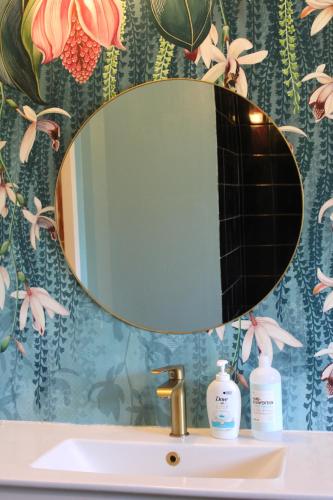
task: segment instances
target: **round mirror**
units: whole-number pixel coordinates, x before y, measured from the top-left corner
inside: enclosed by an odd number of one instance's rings
[[[60,171],[56,189],[57,221],[61,243],[67,260],[77,278],[93,299],[115,316],[137,327],[153,331],[183,333],[207,330],[237,318],[252,308],[268,294],[281,278],[293,255],[298,241],[302,223],[303,202],[301,181],[296,163],[287,142],[269,117],[253,103],[229,90],[202,81],[174,79],[144,84],[121,94],[100,108],[82,127],[69,148]]]

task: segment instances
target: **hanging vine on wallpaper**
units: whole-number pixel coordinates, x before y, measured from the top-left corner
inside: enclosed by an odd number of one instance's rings
[[[121,40],[124,36],[126,1],[103,0],[101,5],[97,2],[88,5],[81,0],[69,0],[65,6],[62,2],[29,0],[23,12],[17,4],[17,14],[22,13],[21,33],[23,46],[28,54],[38,89],[38,73],[40,64],[46,64],[60,57],[64,66],[79,84],[83,84],[91,77],[100,55],[102,46],[107,48],[103,81],[105,99],[115,94],[115,81],[119,56],[118,49],[125,50]],[[267,49],[241,56],[244,52],[253,48],[252,42],[242,37],[230,42],[229,31],[222,2],[220,6],[224,26],[222,43],[226,56],[218,46],[219,36],[216,27],[211,21],[213,4],[212,0],[194,3],[189,6],[176,0],[161,3],[151,0],[151,9],[157,28],[161,35],[159,52],[156,59],[153,79],[166,78],[175,46],[183,47],[185,57],[198,65],[202,61],[208,71],[203,76],[203,81],[218,82],[247,97],[248,87],[246,75],[241,65],[250,65],[262,62],[268,55]],[[16,269],[13,241],[9,238],[3,245],[3,256],[11,249],[14,270],[25,290],[18,289],[10,294],[17,300],[23,300],[20,312],[19,327],[22,331],[26,324],[29,306],[32,314],[34,328],[42,335],[45,330],[44,306],[51,319],[55,314],[67,315],[68,311],[48,295],[46,291],[37,287],[31,287],[24,273]],[[46,132],[51,139],[52,148],[57,151],[59,147],[60,126],[54,121],[43,118],[47,113],[60,113],[70,118],[67,112],[58,108],[50,108],[37,113],[30,106],[23,106],[22,112],[15,103],[7,101],[23,118],[30,122],[22,141],[20,151],[20,162],[27,162],[38,131]],[[249,323],[246,319],[239,330],[237,345],[243,328],[249,328],[243,346],[243,363],[247,358],[244,352],[250,352],[254,333],[260,350],[272,356],[272,345],[265,327],[265,318],[255,318],[252,313]],[[40,228],[47,229],[54,238],[54,221],[43,214],[54,211],[53,207],[42,208],[40,201],[35,196],[34,201],[37,211],[34,215],[20,203],[23,215],[31,224],[30,237],[32,246],[35,250]],[[267,318],[267,322],[275,325],[277,333],[276,342],[279,348],[283,348],[284,342],[297,348],[301,345],[293,336],[283,330],[274,320]],[[9,273],[3,266],[0,292],[4,302],[4,295],[9,286]],[[12,223],[15,224],[15,212],[17,207],[15,186],[12,182],[8,192],[14,205]],[[11,339],[16,340],[14,319],[12,333],[2,341],[2,351],[7,348]],[[285,130],[303,134],[298,128],[287,126]],[[216,331],[222,341],[224,327]],[[9,175],[3,163],[4,178]],[[25,89],[33,99],[34,95],[29,89]],[[177,28],[173,22],[177,14]],[[4,16],[3,21],[9,22]]]
[[[63,66],[69,71],[78,83],[85,83],[93,73],[101,52],[101,46],[106,47],[115,46],[120,49],[124,49],[120,39],[122,12],[121,4],[116,0],[109,0],[87,5],[83,0],[72,0],[66,3],[66,9],[63,2],[29,0],[22,11],[22,2],[13,1],[3,2],[0,11],[0,29],[2,52],[1,81],[24,91],[30,98],[38,103],[42,102],[39,86],[39,64],[46,64],[59,57],[62,59]],[[40,236],[40,229],[46,229],[54,240],[56,234],[54,221],[47,214],[54,211],[54,207],[48,206],[43,208],[39,199],[34,197],[36,213],[30,212],[25,206],[25,201],[16,184],[12,179],[0,151],[0,213],[3,218],[10,216],[8,238],[1,243],[0,252],[1,262],[10,260],[14,270],[16,290],[9,295],[16,300],[13,322],[10,333],[3,338],[0,345],[0,352],[4,352],[12,341],[23,355],[25,349],[20,341],[16,326],[18,307],[18,301],[22,300],[19,316],[19,332],[26,328],[29,308],[31,312],[33,328],[41,335],[45,333],[45,311],[52,320],[55,314],[68,317],[69,311],[57,301],[43,288],[30,286],[29,279],[23,271],[17,268],[13,235],[14,226],[19,212],[31,224],[30,239],[32,247],[36,251],[36,243]],[[44,117],[49,114],[59,114],[71,118],[65,110],[55,107],[48,108],[36,113],[30,106],[24,105],[22,111],[13,100],[6,99],[1,85],[1,111],[6,101],[23,119],[29,122],[21,143],[19,158],[22,163],[27,163],[38,131],[46,133],[51,141],[51,147],[57,152],[59,148],[60,128],[58,123]],[[0,265],[0,309],[4,309],[6,292],[10,287],[10,276],[6,266]],[[7,205],[7,198],[11,202],[10,209]],[[7,144],[2,140],[1,149]],[[17,58],[13,63],[13,51]],[[19,289],[20,283],[25,290]]]
[[[213,83],[217,82],[229,88],[246,97],[248,93],[248,85],[246,75],[241,65],[250,65],[262,62],[268,56],[268,50],[263,50],[245,55],[240,55],[244,52],[253,48],[253,44],[245,38],[238,38],[231,42],[229,36],[229,27],[226,22],[222,1],[220,7],[224,24],[223,31],[223,44],[226,50],[226,55],[217,47],[219,38],[217,30],[214,24],[211,25],[209,33],[198,48],[191,52],[185,48],[184,54],[186,58],[198,64],[202,60],[208,70],[201,80]],[[253,336],[256,340],[258,350],[269,356],[272,361],[273,355],[272,338],[279,349],[282,350],[285,344],[295,347],[302,347],[302,343],[297,340],[294,336],[279,326],[273,318],[257,317],[250,312],[250,319],[232,323],[232,326],[238,330],[235,342],[235,351],[237,355],[232,364],[239,378],[244,376],[238,366],[239,362],[238,350],[242,328],[247,330],[242,347],[242,358],[243,364],[248,360],[252,346]],[[305,136],[304,132],[298,128],[291,126],[280,126],[281,132],[293,132]],[[222,342],[224,338],[225,326],[216,328],[217,336]],[[289,47],[283,51],[291,50],[290,45],[293,41],[288,34]],[[291,74],[290,79],[297,76],[295,72]],[[213,330],[209,330],[207,334],[212,335]],[[295,70],[295,64],[291,62],[293,70]],[[293,102],[299,102],[298,96]],[[217,63],[212,66],[212,62]]]
[[[301,101],[300,90],[301,84],[296,49],[296,32],[294,20],[294,2],[291,0],[279,0],[279,43],[281,47],[279,53],[282,65],[282,72],[284,76],[284,84],[287,89],[287,94],[292,100],[294,113],[299,113],[300,109],[300,99]]]
[[[324,72],[326,64],[319,64],[315,71],[305,76],[302,81],[306,82],[315,78],[321,85],[310,95],[309,104],[311,108],[316,122],[320,122],[323,118],[333,119],[333,78]],[[307,5],[302,11],[300,17],[305,18],[310,14],[319,10],[311,28],[311,36],[315,35],[325,28],[333,16],[333,0],[306,0]],[[318,267],[317,276],[320,282],[312,289],[315,295],[328,288],[333,287],[333,279],[328,277]],[[328,398],[333,398],[333,364],[331,363],[322,370],[321,379],[326,382],[327,392]],[[322,205],[318,215],[318,223],[321,223],[325,212],[333,206],[333,199],[330,199]],[[329,292],[324,302],[323,311],[325,313],[333,308],[333,292]],[[322,349],[313,355],[317,357],[328,355],[333,358],[333,342],[330,343],[327,349]],[[332,220],[333,213],[329,218]]]
[[[44,89],[40,82],[40,68],[58,67],[71,80],[70,92],[79,94],[93,80],[100,89],[103,101],[109,99],[119,92],[119,81],[123,78],[124,66],[128,64],[128,85],[140,83],[147,78],[156,80],[175,75],[196,77],[228,87],[245,96],[255,83],[253,73],[264,87],[277,67],[274,78],[281,83],[281,95],[285,96],[284,106],[297,114],[301,108],[301,85],[311,85],[315,78],[320,85],[309,92],[309,104],[316,122],[333,118],[333,78],[324,72],[327,61],[302,73],[299,41],[297,37],[298,22],[296,10],[297,2],[290,0],[277,0],[276,4],[266,7],[276,18],[270,25],[276,27],[276,51],[269,41],[274,35],[264,38],[259,35],[261,29],[254,16],[252,29],[236,28],[239,1],[231,10],[230,2],[207,0],[185,2],[181,0],[147,0],[144,7],[152,16],[152,27],[147,28],[145,54],[138,49],[140,30],[136,24],[135,12],[136,2],[129,0],[25,0],[2,0],[0,8],[0,79],[5,85],[1,90],[1,109],[5,106],[12,107],[12,115],[26,125],[17,156],[21,169],[31,169],[31,158],[44,139],[49,137],[48,148],[56,152],[59,148],[61,120],[70,120],[69,112],[45,102]],[[5,238],[0,243],[0,309],[4,309],[8,295],[15,303],[12,323],[2,339],[0,350],[5,351],[11,344],[24,354],[22,333],[29,323],[42,336],[47,328],[45,314],[50,318],[68,316],[70,308],[67,295],[58,295],[59,288],[50,291],[59,301],[54,299],[45,288],[40,288],[25,261],[18,258],[19,247],[14,240],[15,228],[19,225],[30,235],[31,251],[46,258],[46,253],[40,254],[39,240],[54,239],[56,235],[53,217],[54,206],[41,206],[50,204],[42,196],[21,192],[16,166],[5,163],[0,152],[0,210]],[[273,356],[273,342],[281,351],[285,344],[298,349],[303,344],[282,326],[284,321],[275,309],[280,323],[264,314],[252,314],[235,324],[233,366],[242,378],[243,363],[247,362],[254,345],[269,356]],[[325,29],[333,15],[333,0],[308,0],[299,16],[303,19],[314,14],[311,36]],[[18,106],[12,99],[5,99],[9,94],[6,86],[11,86],[27,95],[39,108],[30,103]],[[333,279],[318,269],[319,283],[313,291],[315,295],[333,286]],[[328,396],[333,397],[333,362],[322,370],[321,379],[327,382]],[[333,343],[328,341],[311,352],[311,358],[329,355],[333,359]],[[300,128],[283,124],[281,131],[306,135]],[[323,220],[324,212],[333,206],[333,198],[323,205],[319,215],[319,223]],[[218,338],[222,342],[229,327],[222,326],[215,330]],[[324,314],[331,309],[332,297],[330,293],[324,304]],[[247,12],[258,8],[256,2],[245,1]],[[54,321],[55,327],[60,333],[64,323]],[[1,141],[4,154],[10,146]],[[143,68],[139,79],[138,60]],[[54,114],[60,115],[60,124],[54,118]],[[254,47],[254,52],[244,54]],[[271,81],[271,90],[276,90]],[[301,79],[304,73],[312,71]]]

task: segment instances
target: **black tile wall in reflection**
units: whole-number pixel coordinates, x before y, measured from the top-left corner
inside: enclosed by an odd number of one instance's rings
[[[258,109],[238,95],[220,87],[215,87],[218,157],[221,275],[223,322],[227,322],[238,316],[242,311],[252,308],[269,293],[285,270],[292,256],[298,239],[302,215],[302,196],[299,176],[294,160],[286,143],[270,119]]]
[[[218,158],[219,203],[220,223],[220,243],[222,298],[222,304],[223,322],[236,316],[241,312],[244,302],[243,263],[242,204],[240,147],[241,147],[238,122],[236,118],[235,100],[225,93],[216,92],[216,110],[217,132]]]

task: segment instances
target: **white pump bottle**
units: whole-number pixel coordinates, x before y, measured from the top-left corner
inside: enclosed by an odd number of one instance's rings
[[[216,365],[220,368],[220,372],[216,375],[216,379],[208,386],[207,393],[207,405],[208,417],[210,428],[210,432],[213,437],[221,439],[232,439],[237,438],[239,431],[241,412],[241,398],[240,391],[236,383],[231,380],[229,375],[225,370],[228,360],[218,360]]]
[[[271,362],[268,356],[260,353],[259,360],[259,367],[253,370],[250,376],[251,419],[252,434],[256,439],[267,440],[280,440],[283,426],[281,386],[281,377],[278,371],[271,367]]]

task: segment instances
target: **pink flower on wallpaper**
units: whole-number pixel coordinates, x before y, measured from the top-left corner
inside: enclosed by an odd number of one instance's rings
[[[326,117],[333,120],[333,78],[328,75],[324,72],[325,64],[321,64],[323,65],[318,66],[315,72],[313,72],[305,76],[302,80],[302,83],[315,78],[322,85],[315,90],[310,97],[309,104],[312,109],[313,114],[317,122],[326,116]]]
[[[26,284],[26,290],[18,290],[10,294],[12,298],[23,300],[20,310],[20,316],[19,321],[20,330],[24,329],[26,325],[29,308],[30,308],[33,319],[33,326],[36,331],[43,335],[45,331],[45,319],[44,308],[51,320],[56,313],[62,316],[69,316],[69,311],[49,295],[49,294],[45,289],[36,287],[30,287]]]
[[[106,47],[115,46],[120,49],[124,49],[120,39],[120,31],[122,19],[122,6],[120,0],[36,0],[34,8],[31,32],[33,42],[43,55],[43,63],[48,63],[56,58],[61,57],[64,66],[73,76],[77,82],[84,83],[90,78],[97,64],[101,51],[101,46]]]
[[[6,289],[8,289],[10,285],[10,280],[8,272],[3,266],[0,266],[0,309],[4,309],[5,299]]]
[[[315,295],[328,288],[332,288],[333,286],[333,278],[327,277],[318,267],[317,272],[317,276],[319,280],[319,283],[314,287],[313,292]],[[323,308],[323,312],[327,312],[329,310],[333,308],[333,291],[331,291],[327,296],[325,300]]]
[[[6,183],[2,172],[0,172],[0,214],[3,218],[7,217],[8,213],[8,209],[6,205],[7,201],[7,197],[8,198],[14,203],[16,203],[16,196],[13,188],[17,188],[17,185],[13,183]]]
[[[7,183],[5,181],[4,172],[0,167],[0,215],[5,218],[8,214],[8,209],[6,205],[7,197],[14,203],[16,203],[16,196],[13,188],[17,188],[17,184]],[[6,144],[6,141],[0,141],[0,152]]]
[[[224,86],[235,89],[236,92],[245,97],[247,96],[248,86],[245,73],[241,66],[242,65],[250,65],[262,62],[268,54],[267,50],[262,50],[241,56],[242,52],[252,49],[253,47],[252,43],[248,40],[244,38],[238,38],[229,44],[227,41],[227,57],[219,50],[215,46],[214,59],[218,64],[213,65],[204,76],[201,80],[215,83],[224,74]]]
[[[30,234],[30,241],[32,246],[36,251],[36,240],[40,240],[40,228],[46,229],[50,232],[52,239],[56,239],[56,232],[55,221],[49,217],[43,214],[50,212],[54,212],[54,206],[49,206],[42,208],[42,205],[40,201],[37,197],[34,197],[34,202],[36,209],[36,213],[34,214],[26,209],[22,210],[24,217],[31,223]]]
[[[15,338],[15,343],[17,350],[22,354],[20,355],[24,356],[26,355],[26,351],[23,344],[19,341],[16,339]]]
[[[285,330],[273,319],[269,317],[255,317],[253,313],[250,313],[250,320],[240,320],[240,328],[247,330],[243,341],[242,350],[242,359],[244,364],[248,360],[251,350],[253,338],[255,338],[258,347],[262,353],[268,356],[272,361],[273,357],[273,352],[272,339],[280,350],[282,350],[286,344],[296,348],[303,346],[295,337]],[[231,323],[234,328],[239,328],[239,321]]]
[[[326,367],[323,371],[321,376],[321,380],[326,381],[327,381],[326,385],[327,389],[328,398],[333,398],[333,362],[326,366]],[[328,348],[323,349],[319,351],[313,356],[318,357],[325,355],[328,355],[332,360],[333,358],[333,342],[331,342],[328,346]]]
[[[306,0],[307,5],[302,11],[300,15],[301,18],[304,18],[316,10],[320,10],[320,12],[317,16],[312,25],[311,30],[311,36],[316,34],[326,26],[333,16],[333,0]]]
[[[56,151],[58,151],[60,144],[59,137],[60,139],[60,126],[52,120],[41,118],[47,114],[60,114],[70,118],[70,115],[65,110],[56,107],[46,109],[36,114],[32,108],[28,106],[23,106],[23,112],[18,108],[15,109],[22,117],[31,123],[26,130],[21,143],[20,152],[20,160],[23,164],[27,162],[32,148],[36,139],[37,130],[45,133],[50,137],[52,148]]]

